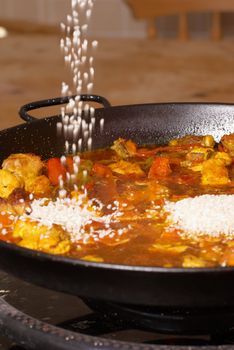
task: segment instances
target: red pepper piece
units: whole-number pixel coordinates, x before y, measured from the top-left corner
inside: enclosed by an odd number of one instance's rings
[[[96,175],[100,177],[110,177],[112,176],[112,172],[110,168],[107,166],[99,163],[95,163],[92,169],[92,172]]]
[[[14,220],[13,220],[9,217],[12,215],[10,215],[6,213],[7,214],[0,213],[0,224],[4,227],[9,226],[13,224]]]
[[[150,169],[148,174],[148,178],[166,177],[167,176],[172,172],[171,169],[169,161],[169,158],[163,157],[159,157],[155,158]]]
[[[138,149],[136,155],[137,157],[141,157],[142,158],[151,156],[155,155],[160,152],[169,152],[167,153],[174,152],[185,152],[195,147],[195,146],[199,146],[201,144],[185,144],[187,145],[171,146],[160,146],[153,149],[141,148]]]
[[[67,170],[71,175],[74,171],[73,166],[73,158],[71,157],[66,157],[66,166]]]
[[[48,176],[50,181],[52,185],[58,185],[59,181],[59,177],[62,176],[62,178],[65,178],[66,173],[66,169],[61,163],[60,159],[58,158],[52,158],[48,160],[47,164],[48,172]]]

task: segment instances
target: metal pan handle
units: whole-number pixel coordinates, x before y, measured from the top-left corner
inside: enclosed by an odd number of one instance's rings
[[[75,95],[71,96],[68,96],[55,98],[44,100],[33,102],[27,104],[22,106],[19,111],[19,114],[22,119],[27,122],[30,123],[39,119],[34,117],[27,113],[29,111],[45,107],[48,107],[58,105],[65,104],[69,102],[69,99],[74,98],[77,96]],[[97,95],[90,95],[84,94],[79,96],[82,101],[89,101],[98,103],[102,105],[106,108],[111,107],[111,105],[109,101],[105,98],[101,96]]]

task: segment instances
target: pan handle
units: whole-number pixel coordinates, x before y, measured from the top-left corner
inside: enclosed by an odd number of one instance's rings
[[[55,98],[44,100],[33,102],[27,104],[22,106],[19,111],[20,118],[29,123],[39,119],[34,117],[27,113],[29,111],[45,107],[48,107],[68,103],[71,98],[75,98],[77,96],[75,95],[71,96],[68,96]],[[105,98],[101,96],[97,95],[91,95],[83,94],[79,96],[82,101],[88,101],[95,102],[101,104],[106,108],[111,107],[111,105],[109,101]]]

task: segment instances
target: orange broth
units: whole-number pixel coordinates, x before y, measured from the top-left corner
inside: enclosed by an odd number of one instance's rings
[[[59,228],[60,236],[54,241],[54,245],[50,243],[41,245],[36,231],[36,244],[27,220],[22,223],[24,232],[19,234],[16,224],[20,216],[13,220],[16,215],[15,205],[19,205],[19,198],[24,200],[23,214],[31,204],[34,199],[46,197],[53,201],[58,195],[59,190],[58,179],[60,174],[63,178],[68,198],[77,196],[85,189],[88,199],[93,199],[102,204],[101,215],[109,215],[114,211],[122,213],[107,228],[102,222],[92,221],[85,226],[89,233],[92,226],[92,234],[84,239],[70,240],[69,245],[61,254],[76,259],[117,264],[169,267],[199,267],[230,266],[234,265],[234,236],[226,236],[221,233],[219,236],[207,235],[194,236],[181,232],[175,227],[168,225],[167,213],[163,211],[165,201],[175,202],[185,198],[199,196],[205,194],[234,194],[234,172],[232,144],[233,140],[229,135],[223,138],[219,144],[215,143],[211,136],[189,136],[176,140],[172,140],[169,145],[138,147],[134,142],[121,139],[117,140],[112,148],[95,150],[80,154],[80,169],[72,183],[65,183],[65,173],[74,171],[71,156],[64,169],[58,167],[53,174],[54,168],[60,162],[49,160],[43,164],[43,169],[39,172],[50,180],[50,190],[45,193],[33,193],[33,198],[23,186],[15,190],[6,198],[0,198],[0,220],[2,228],[0,239],[23,246],[27,248],[36,249],[54,254],[60,254],[56,246],[60,243],[69,241],[69,235],[63,228]],[[6,211],[7,202],[10,208]],[[86,177],[82,176],[85,169]]]

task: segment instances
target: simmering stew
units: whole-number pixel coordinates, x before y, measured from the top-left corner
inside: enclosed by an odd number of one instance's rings
[[[43,162],[39,156],[32,154],[13,154],[4,160],[0,172],[0,239],[20,246],[53,254],[58,254],[74,258],[97,262],[132,265],[170,267],[205,267],[234,265],[234,221],[232,213],[234,208],[234,134],[223,136],[220,143],[216,144],[212,136],[188,136],[172,140],[166,146],[138,146],[131,140],[117,139],[109,149],[100,149],[60,158],[51,158]]]

